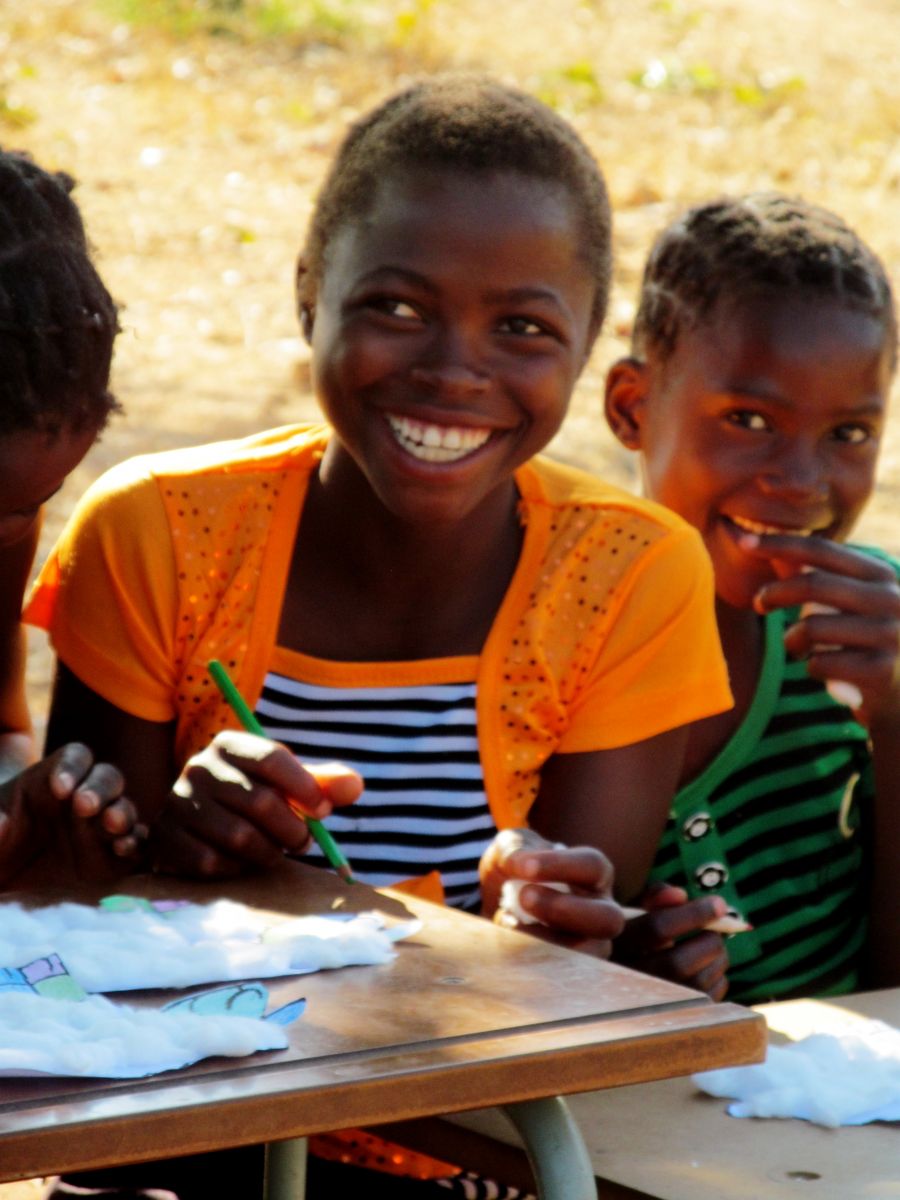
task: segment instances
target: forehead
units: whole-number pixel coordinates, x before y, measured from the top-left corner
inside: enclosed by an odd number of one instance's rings
[[[764,295],[721,302],[706,322],[681,334],[670,364],[675,370],[695,372],[723,389],[767,390],[771,387],[787,386],[813,393],[827,377],[831,386],[843,386],[848,392],[848,399],[887,397],[893,371],[893,333],[883,320],[832,299],[817,298],[803,299],[793,295]]]
[[[485,273],[516,262],[521,271],[579,266],[580,222],[572,196],[563,184],[514,172],[474,172],[444,168],[411,170],[406,168],[392,173],[380,183],[366,211],[337,230],[329,245],[325,260],[325,282],[331,269],[384,260],[397,261],[409,266],[448,269],[456,261],[478,257]]]

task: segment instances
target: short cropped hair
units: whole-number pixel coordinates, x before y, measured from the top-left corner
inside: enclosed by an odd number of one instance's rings
[[[114,341],[118,330],[117,308],[93,265],[81,215],[70,194],[75,183],[67,174],[47,172],[23,153],[0,150],[0,363],[0,435],[27,430],[41,430],[55,435],[61,428],[101,430],[118,404],[108,387]]]
[[[838,215],[804,200],[775,193],[758,193],[735,198],[723,198],[691,208],[658,236],[646,264],[632,336],[632,352],[641,359],[651,352],[664,362],[672,355],[682,334],[705,323],[722,300],[735,301],[774,294],[835,301],[883,323],[886,341],[890,339],[893,364],[896,360],[897,323],[893,295],[887,273],[877,256]]]
[[[350,128],[320,192],[309,226],[298,281],[298,303],[312,306],[322,275],[328,246],[337,231],[368,213],[380,182],[389,171],[411,167],[452,169],[475,174],[506,170],[561,185],[571,196],[582,231],[577,248],[596,282],[592,313],[592,331],[598,332],[607,308],[611,270],[611,216],[605,181],[596,160],[571,125],[533,96],[483,76],[452,75],[431,77],[392,96]]]

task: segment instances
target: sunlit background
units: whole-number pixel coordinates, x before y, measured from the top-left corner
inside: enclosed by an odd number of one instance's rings
[[[40,162],[74,174],[99,267],[122,308],[114,383],[126,410],[51,507],[44,542],[54,535],[75,497],[101,469],[132,453],[239,434],[315,415],[304,349],[297,337],[292,304],[292,268],[313,195],[348,120],[412,77],[448,68],[483,68],[536,93],[571,120],[594,149],[608,177],[616,219],[616,277],[610,317],[553,451],[632,487],[631,464],[604,431],[600,402],[604,369],[627,345],[639,270],[654,233],[681,207],[713,195],[768,187],[801,194],[843,214],[879,252],[900,285],[900,4],[895,0],[350,0],[0,0],[0,144],[29,148]],[[882,484],[860,533],[900,554],[900,425],[895,423],[882,456]],[[30,662],[31,700],[40,713],[51,668],[45,646],[36,639]]]

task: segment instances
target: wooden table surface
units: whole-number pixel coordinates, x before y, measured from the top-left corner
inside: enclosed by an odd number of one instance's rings
[[[567,1104],[581,1129],[599,1185],[600,1200],[820,1200],[889,1200],[900,1197],[900,1123],[828,1129],[799,1120],[733,1119],[726,1114],[727,1102],[701,1094],[687,1077],[570,1097]],[[818,1001],[795,1001],[759,1007],[773,1028],[772,1042],[784,1042],[778,1031],[790,1032],[792,1038],[823,1031],[855,1014],[900,1026],[900,988]],[[515,1133],[499,1112],[477,1112],[455,1116],[445,1142],[438,1127],[450,1122],[434,1122],[432,1142],[438,1153],[452,1143],[457,1151],[466,1146],[464,1133],[474,1134],[483,1150],[482,1138],[498,1139],[505,1146],[517,1144]],[[416,1137],[404,1139],[415,1145]]]
[[[292,1042],[288,1050],[237,1060],[215,1060],[141,1081],[111,1082],[37,1078],[0,1080],[0,1181],[299,1136],[324,1130],[375,1124],[668,1077],[696,1070],[758,1060],[763,1056],[766,1032],[762,1018],[736,1005],[712,1005],[703,995],[491,925],[484,920],[393,893],[343,884],[330,872],[288,864],[279,874],[211,886],[141,876],[104,890],[208,902],[223,895],[281,916],[332,910],[362,911],[376,907],[391,916],[417,915],[424,921],[421,932],[398,946],[398,958],[389,965],[351,968],[268,982],[273,1006],[301,993],[309,999],[304,1015],[288,1030]],[[61,898],[48,891],[27,900],[49,902]],[[92,902],[102,893],[85,889],[77,898]]]

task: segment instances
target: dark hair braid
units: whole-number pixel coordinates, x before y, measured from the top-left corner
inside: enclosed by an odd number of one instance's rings
[[[605,181],[595,159],[574,129],[538,99],[487,77],[463,75],[432,76],[393,96],[352,126],[341,146],[316,203],[302,256],[297,298],[302,305],[313,305],[328,246],[338,229],[366,214],[373,202],[379,181],[390,171],[407,168],[447,168],[471,173],[509,171],[560,184],[571,196],[582,228],[578,247],[597,283],[592,316],[595,333],[600,328],[607,305],[611,270],[611,218]]]
[[[118,328],[116,307],[92,264],[81,215],[70,194],[74,185],[69,175],[48,173],[23,154],[0,150],[0,360],[5,365],[0,375],[0,435],[22,430],[101,429],[118,405],[108,387],[113,347]]]
[[[896,359],[897,317],[890,283],[881,261],[846,223],[826,209],[775,193],[759,193],[737,198],[724,198],[692,208],[659,235],[646,264],[632,338],[633,352],[641,358],[651,351],[664,360],[672,354],[682,333],[707,321],[723,298],[734,301],[776,292],[837,301],[882,322]]]

